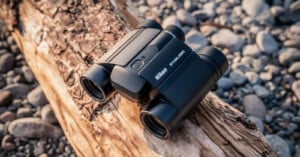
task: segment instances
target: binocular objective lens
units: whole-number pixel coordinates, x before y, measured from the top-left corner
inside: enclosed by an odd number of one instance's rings
[[[98,99],[103,99],[103,94],[100,88],[97,87],[92,81],[87,79],[83,79],[82,81],[83,85],[89,94],[94,95],[92,96]]]
[[[153,133],[154,135],[159,137],[160,138],[166,138],[167,134],[167,130],[161,122],[156,118],[149,114],[144,114],[142,118],[142,121],[149,131]]]

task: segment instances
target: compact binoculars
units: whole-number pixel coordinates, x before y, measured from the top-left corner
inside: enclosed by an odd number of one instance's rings
[[[193,52],[191,48],[184,43],[185,37],[181,29],[174,25],[170,25],[164,29],[157,23],[153,20],[146,20],[145,22],[126,35],[111,49],[87,71],[85,75],[81,76],[80,81],[82,86],[89,96],[103,104],[112,96],[115,91],[119,93],[130,100],[138,102],[141,108],[140,119],[146,130],[155,136],[162,139],[168,139],[174,131],[180,127],[183,121],[200,102],[223,74],[228,66],[227,58],[217,49],[213,47],[202,48],[198,53]]]

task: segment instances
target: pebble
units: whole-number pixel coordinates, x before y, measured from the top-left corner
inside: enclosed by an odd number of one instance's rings
[[[267,97],[271,95],[269,94],[271,94],[269,90],[262,86],[258,85],[254,85],[253,87],[253,91],[254,90],[256,95],[262,98],[266,98]]]
[[[16,148],[16,146],[13,141],[13,137],[10,135],[5,135],[2,140],[1,143],[1,148],[2,148],[6,150],[12,150]]]
[[[6,111],[0,115],[0,122],[7,123],[5,122],[10,122],[16,119],[16,114],[14,112],[8,111]]]
[[[196,18],[190,14],[190,13],[183,9],[180,9],[176,11],[176,15],[180,22],[182,22],[183,24],[192,25],[190,26],[195,26],[197,23]]]
[[[283,7],[279,6],[273,6],[270,8],[271,14],[275,17],[276,17],[285,12],[285,9]]]
[[[12,69],[14,66],[14,57],[13,55],[9,53],[4,53],[6,54],[2,54],[0,57],[0,73],[5,73]]]
[[[285,141],[280,137],[276,135],[266,135],[265,137],[267,141],[273,150],[281,157],[291,157],[291,155],[289,147]]]
[[[29,83],[33,83],[35,80],[34,74],[33,73],[29,67],[25,66],[22,67],[22,72],[26,81]]]
[[[212,26],[206,25],[203,26],[201,26],[200,29],[200,31],[204,34],[202,35],[209,36],[217,32],[219,30],[217,28]]]
[[[268,81],[272,80],[272,73],[270,72],[261,72],[259,76],[260,76],[260,79],[264,81]]]
[[[34,114],[33,110],[28,107],[22,107],[17,109],[17,115],[16,113],[17,118],[30,117]]]
[[[290,39],[299,41],[300,39],[300,22],[297,22],[297,23],[289,27],[289,29],[287,31],[287,37]]]
[[[160,5],[162,3],[166,1],[162,0],[147,0],[147,4],[150,6],[154,6],[152,7]]]
[[[265,2],[264,0],[246,0],[242,2],[242,7],[248,15],[257,19],[258,20],[263,20],[272,23],[274,22],[274,20],[271,14],[269,7]]]
[[[223,47],[229,48],[232,51],[236,51],[240,50],[245,42],[242,38],[231,31],[227,29],[221,29],[211,37],[211,41],[213,45]]]
[[[42,106],[46,104],[47,104],[48,101],[47,100],[41,87],[39,86],[37,87],[31,91],[30,92],[27,96],[27,99],[29,103],[36,107],[38,106]]]
[[[38,156],[46,152],[46,142],[42,141],[41,141],[37,143],[34,149],[34,155],[37,156]]]
[[[166,17],[162,23],[162,27],[165,28],[170,25],[178,25],[176,26],[181,27],[181,25],[178,19],[175,15],[170,15],[172,16],[168,16],[167,19]]]
[[[245,114],[256,117],[261,119],[265,119],[266,113],[267,113],[266,110],[265,104],[263,102],[259,97],[253,94],[248,95],[244,96],[242,101],[245,109]]]
[[[62,136],[63,134],[61,129],[57,127],[45,122],[38,118],[22,118],[13,121],[9,124],[8,129],[9,133],[16,137],[35,138],[40,138],[44,137],[57,138]]]
[[[249,71],[245,73],[245,75],[250,83],[252,84],[256,84],[259,83],[260,79],[257,73],[252,71]]]
[[[251,116],[248,117],[251,122],[255,124],[256,124],[257,127],[259,131],[263,133],[264,131],[264,125],[263,121],[259,118]]]
[[[202,48],[206,47],[208,45],[208,41],[204,35],[203,35],[199,32],[193,29],[192,30],[188,32],[186,36],[186,40],[185,43],[191,47],[193,51],[197,52],[196,53]]]
[[[264,69],[264,70],[273,74],[274,75],[278,75],[280,72],[280,68],[277,66],[270,64],[269,64],[265,66]]]
[[[46,105],[42,108],[41,113],[41,117],[43,121],[53,124],[57,124],[58,122],[55,116],[54,112],[49,104],[47,105]]]
[[[279,61],[281,64],[286,66],[289,65],[294,62],[299,61],[300,61],[300,50],[295,48],[283,48],[285,49],[281,49],[279,53],[280,53],[279,56]]]
[[[0,91],[0,106],[7,106],[11,104],[14,98],[13,94],[9,91]]]
[[[266,32],[262,32],[262,31],[258,33],[256,37],[256,43],[259,49],[264,52],[268,54],[274,53],[278,48],[278,44],[277,43],[274,39],[272,35]]]
[[[292,64],[289,68],[288,71],[290,73],[295,73],[300,72],[300,61],[297,62],[293,63]]]
[[[30,90],[30,86],[26,84],[18,83],[13,83],[15,84],[10,84],[5,87],[4,86],[4,90],[7,90],[11,92],[14,96],[15,97],[19,98],[20,97],[25,97],[29,91]]]
[[[298,99],[300,102],[300,80],[296,81],[294,81],[292,85],[292,90],[295,95]]]
[[[245,83],[247,80],[247,79],[243,72],[242,72],[238,70],[234,71],[232,71],[229,76],[232,81],[237,85],[241,85]]]
[[[234,82],[230,79],[225,77],[222,77],[218,80],[217,85],[217,86],[225,90],[229,90],[230,89],[234,86]]]
[[[256,57],[260,56],[261,52],[257,46],[258,45],[252,44],[254,45],[246,45],[243,49],[243,55],[246,56]]]

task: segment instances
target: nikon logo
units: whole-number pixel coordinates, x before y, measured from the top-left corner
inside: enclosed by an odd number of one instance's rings
[[[168,71],[167,68],[165,68],[163,69],[155,75],[155,79],[158,81],[160,78],[161,80],[161,76],[162,78],[167,72]]]

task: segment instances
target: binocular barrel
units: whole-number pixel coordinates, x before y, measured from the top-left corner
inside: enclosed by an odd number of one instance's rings
[[[174,130],[181,126],[182,122],[188,115],[201,101],[209,91],[214,85],[216,81],[220,78],[227,68],[228,64],[226,59],[224,55],[220,51],[215,48],[211,47],[212,48],[206,48],[201,50],[198,54],[194,53],[187,58],[177,70],[180,73],[173,72],[167,81],[160,85],[159,89],[158,89],[162,97],[153,102],[144,110],[140,113],[140,118],[144,126],[155,136],[163,139],[167,139]]]

